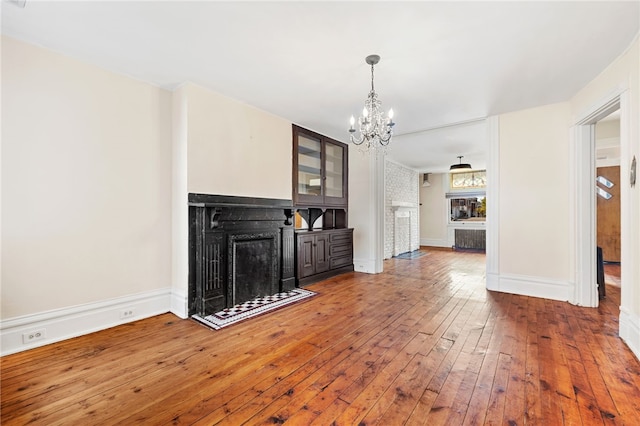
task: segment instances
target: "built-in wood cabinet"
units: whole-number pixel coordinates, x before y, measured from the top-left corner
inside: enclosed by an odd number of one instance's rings
[[[353,229],[338,229],[296,230],[297,277],[298,285],[303,286],[341,273],[353,271]]]
[[[299,278],[305,278],[329,270],[330,263],[329,260],[329,234],[322,232],[317,233],[312,233],[305,235],[298,235],[297,241],[298,243],[298,260]]]
[[[293,125],[293,170],[292,195],[295,213],[296,257],[296,281],[298,285],[305,285],[341,273],[353,270],[353,230],[348,228],[347,220],[348,204],[348,145],[306,129]]]
[[[346,207],[348,203],[348,149],[347,145],[298,126],[293,125],[293,200],[295,205],[314,206],[337,206]]]

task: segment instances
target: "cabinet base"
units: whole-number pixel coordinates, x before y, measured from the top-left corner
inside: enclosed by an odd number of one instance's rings
[[[289,278],[288,278],[280,280],[281,293],[282,292],[287,292],[293,290],[296,286],[296,279],[293,277]]]
[[[330,278],[334,276],[342,274],[348,272],[354,271],[353,263],[339,268],[316,274],[300,279],[296,279],[297,287],[303,287],[310,284]]]

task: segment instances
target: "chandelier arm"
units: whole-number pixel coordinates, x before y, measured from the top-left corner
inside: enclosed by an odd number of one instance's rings
[[[387,146],[390,141],[392,137],[392,133],[391,129],[388,129],[386,133],[386,137],[383,135],[382,134],[379,138],[382,145]]]
[[[364,135],[362,135],[358,138],[354,137],[352,133],[350,136],[350,140],[353,144],[357,145],[361,145],[364,141],[365,140]]]

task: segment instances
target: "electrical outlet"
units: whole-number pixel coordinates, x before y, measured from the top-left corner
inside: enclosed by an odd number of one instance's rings
[[[134,308],[129,308],[122,310],[120,313],[120,319],[128,319],[133,317],[134,315]]]
[[[36,341],[43,340],[46,336],[46,329],[41,329],[35,330],[25,333],[23,333],[23,342],[24,344],[31,343]]]

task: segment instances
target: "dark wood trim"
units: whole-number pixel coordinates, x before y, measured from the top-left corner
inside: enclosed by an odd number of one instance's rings
[[[218,195],[195,193],[188,193],[188,199],[189,205],[201,207],[224,206],[243,207],[249,208],[253,207],[258,208],[291,208],[293,205],[292,200],[286,199],[261,198],[223,195]]]

